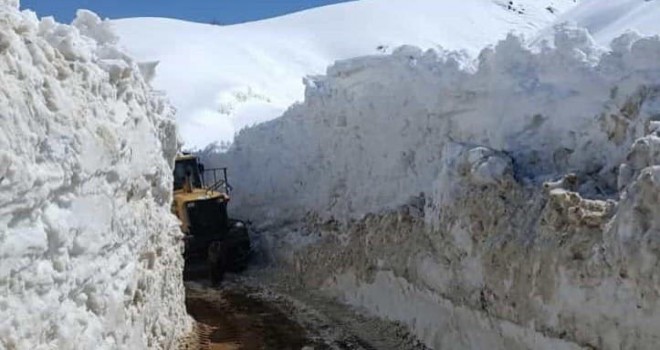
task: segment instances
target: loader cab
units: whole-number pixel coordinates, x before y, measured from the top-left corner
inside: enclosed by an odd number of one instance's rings
[[[186,178],[190,179],[190,184],[192,188],[202,188],[202,181],[201,174],[203,173],[204,169],[203,165],[197,161],[195,156],[186,155],[178,158],[175,163],[174,176],[174,191],[183,189],[186,182]]]
[[[173,184],[174,196],[172,206],[172,212],[181,220],[181,228],[184,233],[195,236],[222,236],[229,225],[229,220],[227,214],[227,206],[229,199],[227,193],[219,191],[214,187],[204,186],[204,168],[195,156],[187,154],[176,156],[173,174]]]

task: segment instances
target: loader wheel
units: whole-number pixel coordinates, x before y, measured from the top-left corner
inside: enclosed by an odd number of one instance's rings
[[[245,226],[241,225],[240,226],[236,226],[230,229],[228,236],[229,238],[228,242],[231,242],[231,252],[226,255],[230,261],[228,261],[227,270],[236,273],[244,271],[247,268],[251,250],[251,246],[248,232]]]
[[[213,286],[217,286],[222,281],[225,272],[227,268],[227,257],[224,251],[224,246],[222,242],[214,242],[209,245],[208,251],[208,256],[207,260],[208,266],[209,278]]]

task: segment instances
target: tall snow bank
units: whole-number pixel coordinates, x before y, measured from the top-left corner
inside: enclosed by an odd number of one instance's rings
[[[481,53],[476,62],[465,61],[455,54],[402,47],[387,57],[365,57],[338,62],[323,76],[308,78],[305,102],[292,107],[280,118],[240,132],[229,152],[218,160],[231,168],[236,214],[252,220],[263,229],[264,245],[276,259],[290,264],[305,283],[323,288],[378,315],[407,324],[428,346],[440,349],[564,349],[587,348],[612,349],[650,349],[657,346],[660,309],[657,241],[660,236],[660,165],[658,135],[660,115],[660,39],[627,34],[614,40],[609,51],[601,52],[585,30],[563,26],[555,33],[554,45],[534,52],[513,35]]]
[[[512,36],[483,51],[476,62],[465,60],[453,52],[423,51],[413,47],[402,47],[390,56],[371,56],[338,62],[327,70],[327,76],[308,77],[305,103],[292,106],[282,118],[248,129],[240,133],[229,156],[240,177],[233,180],[244,193],[235,201],[259,218],[299,217],[309,211],[321,213],[325,218],[359,218],[365,214],[404,203],[411,195],[430,192],[451,144],[479,145],[508,153],[516,162],[516,176],[526,181],[538,181],[571,171],[589,175],[582,189],[592,195],[607,196],[616,191],[616,171],[634,140],[642,135],[645,123],[655,114],[655,105],[649,103],[656,95],[658,47],[656,39],[625,35],[612,42],[613,52],[601,52],[583,29],[564,27],[555,36],[555,48],[546,48],[537,53],[531,52],[519,38]],[[271,206],[276,201],[284,205]]]
[[[39,21],[33,12],[19,12],[15,1],[4,1],[0,5],[0,349],[108,349],[171,348],[177,339],[191,327],[185,311],[181,274],[183,263],[180,253],[179,230],[169,210],[171,199],[171,168],[176,149],[176,136],[172,109],[165,100],[153,95],[140,73],[138,65],[116,47],[116,37],[96,15],[81,10],[72,26],[59,24],[48,18]]]

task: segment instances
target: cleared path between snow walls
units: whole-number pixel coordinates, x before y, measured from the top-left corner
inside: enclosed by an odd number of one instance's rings
[[[460,55],[403,47],[387,57],[364,57],[335,63],[324,76],[308,78],[305,102],[292,106],[283,117],[242,131],[229,152],[215,160],[231,167],[235,215],[254,221],[263,233],[263,245],[274,259],[296,271],[306,284],[322,289],[382,317],[403,322],[429,346],[438,349],[654,349],[660,341],[660,214],[660,39],[627,34],[612,41],[611,51],[602,52],[583,29],[565,27],[557,29],[553,45],[533,52],[513,36],[484,51],[474,63],[456,58]]]
[[[17,1],[0,0],[0,349],[167,349],[175,347],[178,338],[192,329],[192,322],[186,314],[181,274],[183,265],[178,224],[170,212],[173,160],[176,150],[176,135],[172,108],[161,98],[153,95],[140,70],[140,66],[117,48],[115,36],[97,16],[89,12],[80,12],[72,26],[59,24],[48,18],[39,20],[32,11],[19,12]]]

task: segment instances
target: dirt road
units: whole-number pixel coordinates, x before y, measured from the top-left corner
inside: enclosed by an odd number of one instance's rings
[[[245,278],[235,278],[227,281],[219,288],[212,288],[204,281],[186,283],[186,303],[189,313],[198,323],[201,341],[200,349],[209,350],[312,350],[335,349],[366,350],[379,349],[426,349],[420,345],[400,326],[360,315],[354,311],[334,301],[305,292],[290,293],[282,292]]]
[[[199,322],[208,327],[202,327],[203,337],[203,344],[208,349],[283,349],[299,350],[307,346],[315,347],[315,342],[302,327],[269,303],[236,290],[226,289],[215,290],[196,286],[187,288],[186,305],[189,313]]]

